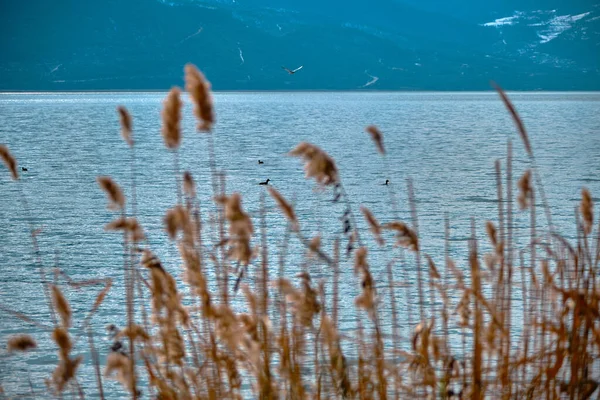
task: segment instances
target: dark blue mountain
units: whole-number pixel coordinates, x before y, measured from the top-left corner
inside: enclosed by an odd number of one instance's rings
[[[216,90],[332,90],[476,90],[489,89],[489,80],[495,80],[512,90],[600,90],[600,2],[560,0],[381,0],[375,1],[305,0],[301,1],[281,0],[59,0],[0,1],[0,90],[65,90],[166,89],[175,84],[181,85],[183,64],[191,61],[204,71]],[[281,67],[295,68],[301,65],[305,68],[289,76]]]

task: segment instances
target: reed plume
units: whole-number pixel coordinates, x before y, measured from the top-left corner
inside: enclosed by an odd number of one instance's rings
[[[381,236],[382,230],[380,224],[369,209],[361,205],[361,210],[370,228],[370,229],[374,236],[376,241],[380,245],[384,245],[384,241]]]
[[[518,199],[519,207],[523,210],[529,207],[533,189],[531,183],[531,171],[527,170],[523,175],[518,182],[519,194]]]
[[[128,234],[129,239],[133,242],[139,242],[145,240],[145,235],[143,229],[139,223],[136,218],[126,218],[122,217],[112,221],[106,225],[104,229],[107,231],[122,231]]]
[[[312,144],[306,142],[302,142],[296,147],[288,153],[292,156],[302,157],[305,162],[305,166],[306,178],[315,178],[316,182],[324,186],[338,184],[338,171],[334,161],[330,156],[318,147]]]
[[[383,136],[380,130],[374,125],[370,125],[364,130],[368,133],[369,133],[378,150],[380,154],[385,155],[385,151],[383,143]]]
[[[131,116],[128,111],[124,106],[117,106],[117,110],[120,116],[121,132],[123,138],[131,148],[134,144],[132,126],[132,120]]]
[[[415,231],[410,228],[404,223],[396,221],[396,222],[387,223],[382,226],[383,229],[395,231],[396,233],[397,245],[408,249],[414,251],[419,251],[419,242],[418,237]]]
[[[276,202],[283,213],[287,218],[291,224],[294,231],[298,230],[298,221],[295,213],[293,208],[287,201],[278,191],[271,187],[268,187],[269,194],[273,197]]]
[[[118,184],[113,181],[111,177],[105,176],[97,176],[97,182],[102,190],[107,194],[109,202],[108,208],[116,210],[123,210],[125,205],[125,198],[121,189]]]
[[[6,166],[9,170],[13,179],[16,180],[20,178],[17,171],[17,164],[16,160],[5,145],[0,145],[0,157]]]
[[[135,387],[133,378],[131,374],[131,360],[126,356],[116,352],[111,352],[106,359],[106,365],[104,374],[106,377],[113,378],[120,382],[128,391],[133,392]]]
[[[7,341],[7,352],[11,353],[12,352],[17,351],[21,352],[25,352],[32,349],[37,348],[37,342],[29,335],[24,334],[15,335],[10,337]]]
[[[162,118],[162,133],[163,139],[167,148],[173,150],[179,148],[181,141],[181,129],[180,125],[181,117],[181,111],[183,104],[180,98],[180,89],[177,87],[173,87],[169,92],[163,103]]]
[[[192,64],[186,64],[184,69],[185,71],[185,87],[188,92],[194,104],[194,112],[199,122],[196,128],[200,131],[210,131],[215,122],[211,92],[210,91],[211,87],[210,83],[200,71]]]
[[[225,217],[229,223],[229,230],[230,238],[228,240],[232,247],[228,255],[233,259],[247,265],[253,256],[253,252],[249,242],[254,231],[252,223],[248,214],[244,212],[241,206],[241,195],[236,192],[229,196],[222,196],[217,198],[217,202],[225,207]]]
[[[71,319],[72,313],[71,308],[68,302],[61,291],[58,286],[52,285],[52,297],[55,309],[56,309],[62,321],[63,327],[68,328],[71,326]]]
[[[584,226],[584,230],[587,236],[591,233],[593,226],[593,202],[591,194],[587,188],[582,188],[582,198],[580,206],[580,211],[583,218]]]
[[[184,192],[188,197],[192,198],[196,197],[196,186],[193,178],[190,172],[189,171],[185,171],[183,175],[183,188]]]

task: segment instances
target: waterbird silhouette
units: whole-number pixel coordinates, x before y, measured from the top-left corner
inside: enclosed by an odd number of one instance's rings
[[[21,167],[21,170],[24,171],[28,171],[28,169],[24,167]]]
[[[270,180],[270,179],[265,180],[267,181],[261,182],[260,181],[259,185],[268,185],[268,184]]]
[[[387,185],[385,186],[389,185],[389,180],[386,180],[384,184],[382,185]]]
[[[258,164],[263,164],[265,163],[261,160],[258,160]]]
[[[282,66],[283,69],[288,72],[288,74],[292,75],[295,74],[295,73],[303,68],[303,66],[301,66],[293,70],[291,70],[287,68],[284,66]]]

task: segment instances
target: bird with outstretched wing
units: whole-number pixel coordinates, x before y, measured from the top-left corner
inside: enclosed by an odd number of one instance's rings
[[[287,68],[284,66],[282,66],[283,69],[288,72],[288,74],[292,75],[295,74],[295,73],[303,68],[303,66],[301,66],[293,70],[291,70]]]

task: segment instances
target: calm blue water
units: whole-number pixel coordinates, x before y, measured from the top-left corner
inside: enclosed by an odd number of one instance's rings
[[[406,185],[407,177],[414,180],[423,252],[429,253],[439,265],[443,264],[444,213],[448,213],[451,223],[451,254],[464,269],[471,216],[481,234],[486,220],[497,221],[494,160],[506,157],[507,139],[513,139],[515,183],[529,164],[511,119],[495,93],[219,93],[215,95],[217,123],[214,135],[218,168],[227,174],[227,192],[242,192],[245,206],[259,227],[260,196],[266,192],[258,183],[268,178],[278,190],[294,203],[306,237],[322,231],[324,248],[330,249],[334,238],[341,236],[343,205],[331,203],[332,192],[315,190],[314,182],[305,180],[300,161],[285,154],[302,140],[320,145],[335,159],[361,228],[366,227],[357,208],[366,204],[382,222],[393,220],[390,191],[395,191],[401,220],[410,221]],[[0,266],[0,305],[23,312],[40,323],[49,321],[32,255],[26,215],[21,202],[21,189],[30,205],[34,226],[43,228],[39,238],[43,262],[48,270],[57,265],[75,280],[112,277],[115,281],[111,294],[92,321],[102,362],[109,346],[104,327],[110,323],[122,324],[123,296],[121,243],[119,235],[105,232],[102,227],[113,218],[95,181],[97,175],[111,175],[130,193],[130,152],[120,136],[116,105],[127,105],[134,118],[137,160],[137,192],[139,216],[154,251],[174,275],[180,276],[175,245],[167,240],[162,228],[163,213],[176,202],[173,156],[164,148],[160,131],[160,111],[165,93],[57,93],[53,94],[0,94],[0,142],[8,145],[21,166],[29,168],[18,183],[11,181],[5,168],[0,166]],[[516,93],[511,95],[527,126],[558,231],[570,238],[574,235],[574,211],[584,185],[597,197],[600,192],[600,93]],[[0,310],[0,342],[17,332],[35,332],[41,350],[24,355],[10,356],[0,352],[0,382],[10,394],[28,392],[27,372],[31,373],[34,387],[41,389],[56,363],[55,350],[47,332],[42,332]],[[210,212],[211,192],[206,135],[195,133],[191,105],[186,105],[180,165],[194,174],[204,210]],[[350,335],[354,326],[353,300],[358,286],[352,274],[352,259],[347,259],[342,269],[342,326]],[[407,266],[394,268],[396,280],[409,282],[410,303],[403,292],[397,294],[403,327],[409,311],[417,315],[414,261],[409,257]],[[80,324],[93,302],[98,288],[73,289],[63,285],[75,311],[73,334],[78,335]],[[286,224],[269,197],[267,201],[270,260],[275,264]],[[372,249],[369,260],[377,282],[385,282],[385,266],[391,253],[378,251],[366,229],[361,232]],[[96,390],[86,340],[79,339],[74,353],[86,356],[80,383],[91,396]],[[369,124],[377,124],[385,135],[387,167],[363,129]],[[292,239],[286,267],[291,277],[302,268],[304,250]],[[526,242],[528,214],[517,212],[515,237],[522,243]],[[307,265],[315,278],[331,280],[330,270],[317,263]],[[383,288],[382,321],[390,326],[387,292]],[[122,392],[115,383],[107,382],[108,392],[115,396]],[[381,185],[390,178],[393,187]],[[540,209],[540,226],[545,223]]]

